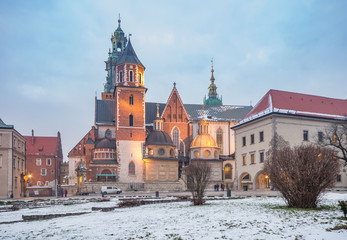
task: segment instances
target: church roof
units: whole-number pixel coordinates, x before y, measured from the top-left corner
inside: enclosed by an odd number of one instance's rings
[[[166,132],[162,131],[158,131],[154,130],[155,131],[150,132],[146,139],[146,141],[145,145],[166,145],[175,146],[171,138]]]
[[[59,137],[52,137],[32,136],[23,136],[26,140],[26,154],[29,155],[42,155],[57,156],[59,149]]]
[[[96,100],[95,107],[95,124],[98,125],[114,125],[114,124],[115,118],[114,120],[115,112],[115,101],[113,100]]]
[[[250,110],[251,112],[252,106],[226,105],[220,106],[205,106],[205,119],[209,121],[239,121],[245,117]],[[115,104],[115,100],[96,100],[96,106],[95,121],[96,125],[114,125]],[[190,119],[194,121],[198,121],[202,120],[202,104],[184,104],[184,106]],[[156,116],[157,108],[156,103],[152,102],[147,102],[145,107],[146,113],[145,119],[146,124],[152,124]],[[166,105],[163,103],[159,103],[159,111],[161,115]]]
[[[126,48],[125,49],[122,55],[118,61],[117,60],[117,64],[126,63],[132,63],[140,65],[143,67],[145,67],[144,66],[138,58],[133,48],[129,37],[129,41]]]
[[[277,113],[290,115],[294,115],[325,118],[332,119],[346,119],[347,113],[347,99],[337,99],[305,94],[283,91],[270,89],[263,97],[247,115],[242,120],[238,125],[242,124],[271,113]]]

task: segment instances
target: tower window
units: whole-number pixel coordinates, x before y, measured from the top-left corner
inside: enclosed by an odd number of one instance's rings
[[[130,71],[130,82],[133,82],[133,71]]]
[[[142,84],[142,73],[139,73],[139,83]]]
[[[129,166],[128,174],[131,175],[135,175],[135,166],[134,162],[130,161],[132,162],[130,162],[128,168]]]
[[[121,50],[121,42],[118,42],[117,45],[117,51],[120,52]]]
[[[119,82],[123,82],[123,76],[122,72],[119,72]]]
[[[133,116],[131,113],[129,116],[129,126],[133,126]]]
[[[133,95],[130,95],[129,100],[129,105],[133,105],[134,104],[133,101]]]

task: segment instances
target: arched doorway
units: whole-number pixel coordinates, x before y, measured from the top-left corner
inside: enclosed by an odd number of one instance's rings
[[[259,173],[256,179],[256,189],[270,189],[270,182],[271,182],[269,177],[266,173],[262,172],[260,173]]]
[[[240,180],[240,190],[242,190],[246,191],[250,189],[252,189],[252,182],[251,177],[249,173],[243,173],[242,175],[241,173]]]

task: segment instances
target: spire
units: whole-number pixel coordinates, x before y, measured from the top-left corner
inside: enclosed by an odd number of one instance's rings
[[[121,18],[120,19],[120,14],[119,12],[118,24],[118,28],[120,28]]]
[[[157,108],[157,113],[156,117],[159,118],[159,103],[156,104]]]
[[[213,57],[211,60],[211,77],[210,79],[211,83],[209,87],[208,86],[209,91],[208,98],[206,99],[204,99],[204,104],[207,105],[223,105],[222,100],[222,99],[218,97],[217,91],[217,87],[214,82],[215,82],[214,74],[213,61]]]
[[[140,60],[138,58],[132,46],[130,39],[124,51],[123,55],[122,55],[117,63],[117,65],[123,63],[132,63],[140,65],[143,67],[144,67]]]

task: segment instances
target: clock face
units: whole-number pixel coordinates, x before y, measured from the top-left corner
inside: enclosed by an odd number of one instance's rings
[[[165,151],[162,147],[161,149],[158,150],[158,154],[160,155],[164,155]]]

